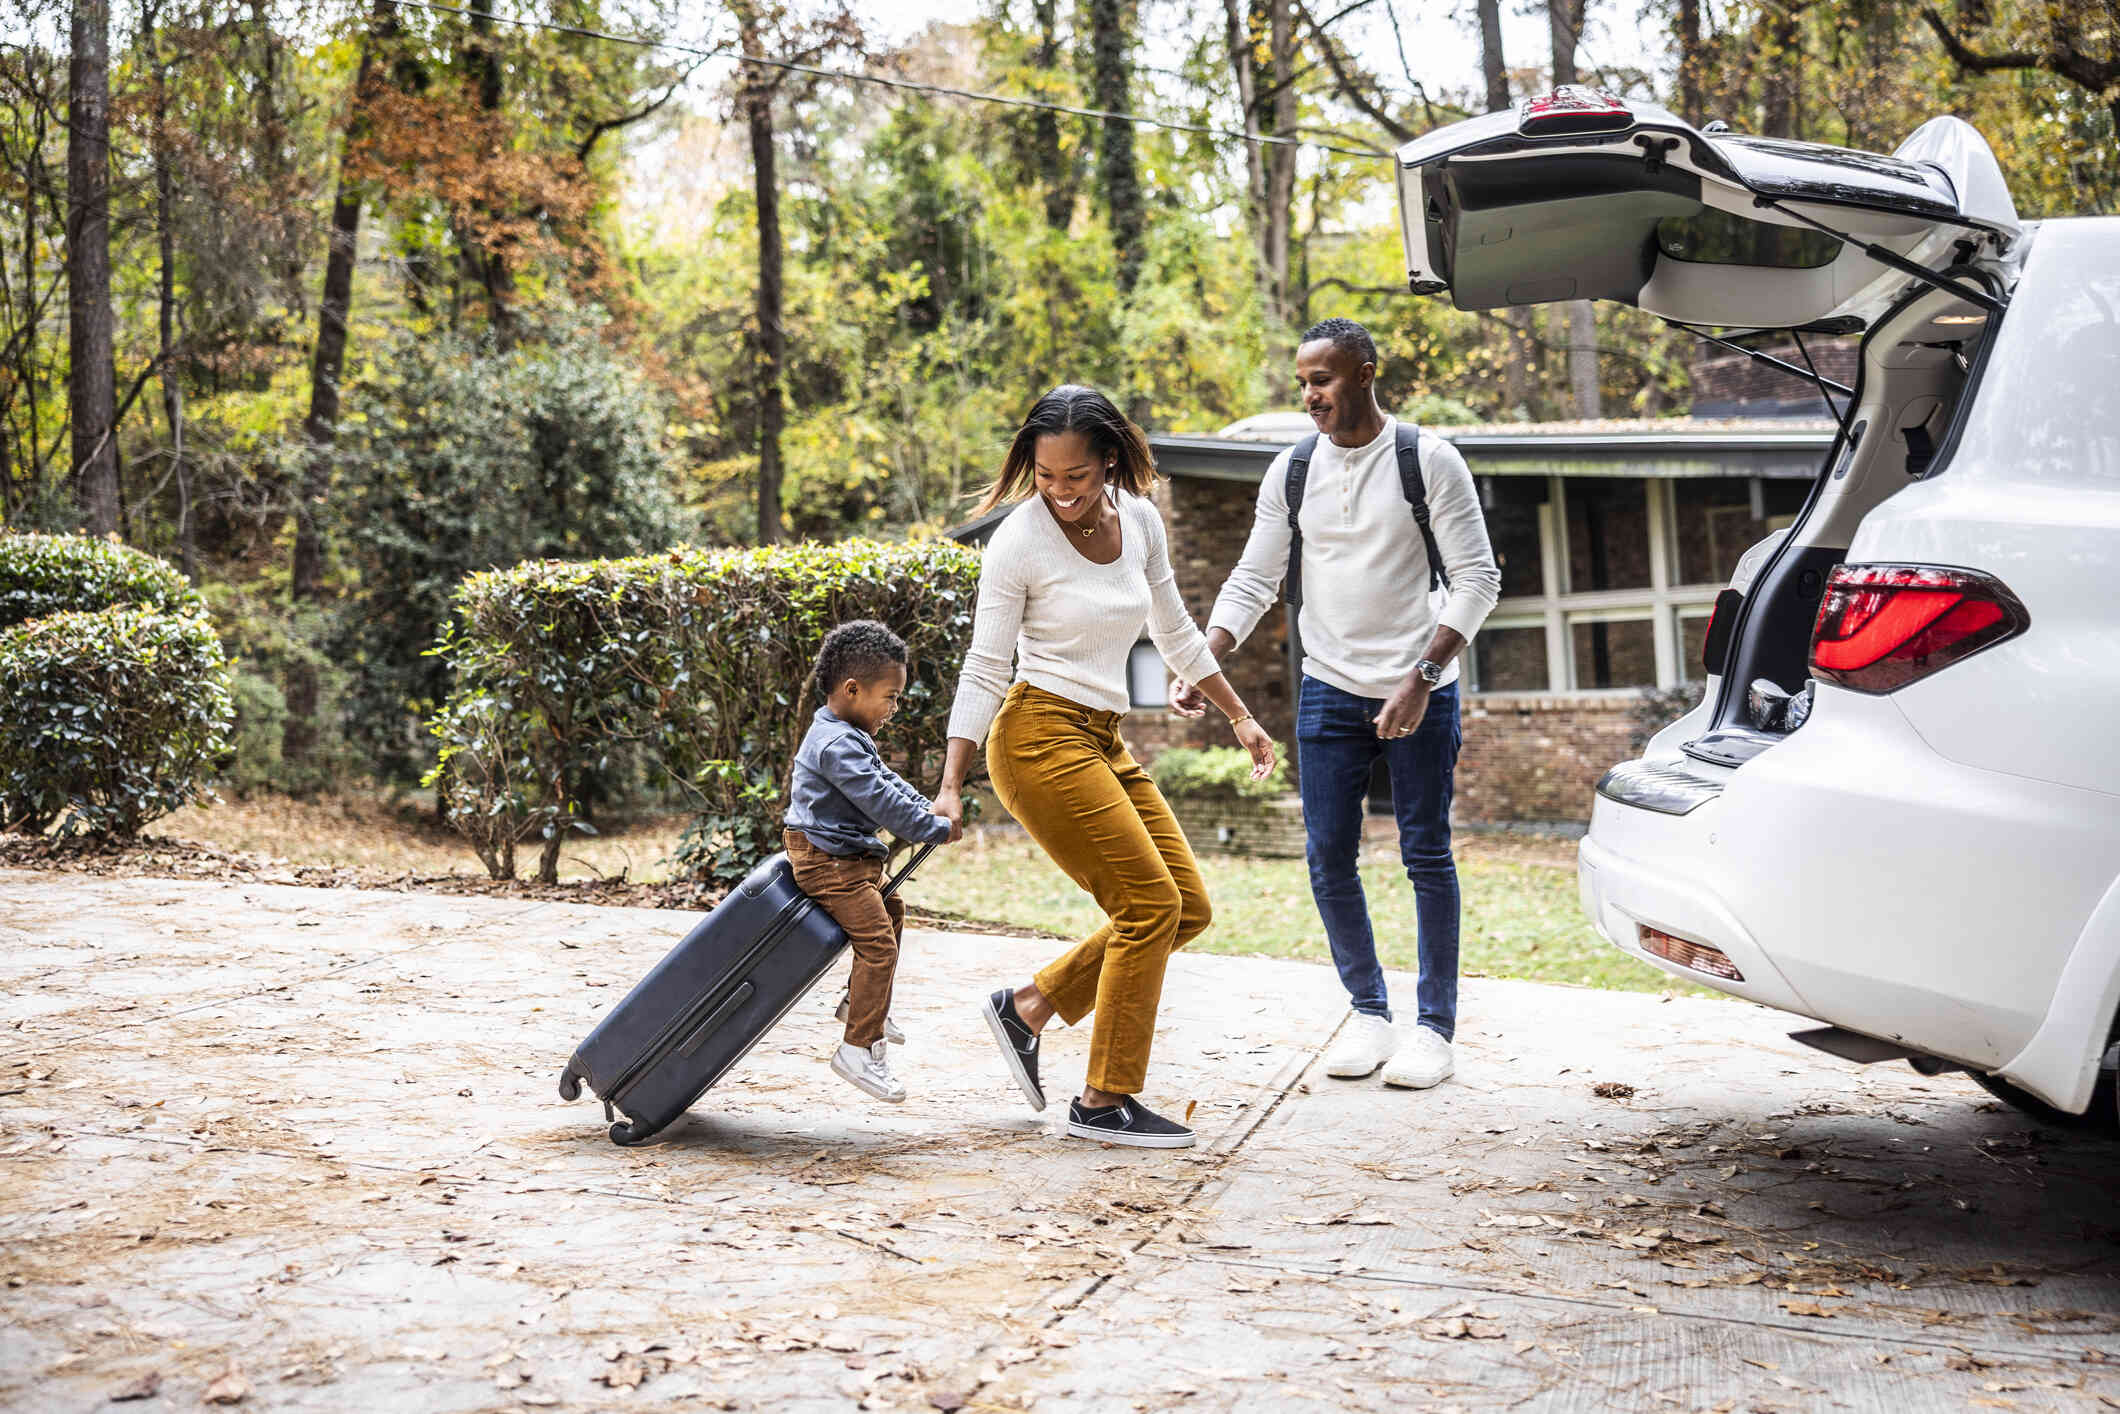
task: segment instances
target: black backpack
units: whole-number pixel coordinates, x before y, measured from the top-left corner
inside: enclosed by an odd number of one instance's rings
[[[1430,568],[1430,591],[1449,584],[1449,577],[1433,533],[1419,458],[1420,428],[1402,421],[1397,425],[1396,456],[1402,490],[1420,532]],[[1313,433],[1294,446],[1287,471],[1287,512],[1291,535],[1288,565],[1284,580],[1283,597],[1292,607],[1300,607],[1302,536],[1299,518],[1310,463],[1320,436]]]

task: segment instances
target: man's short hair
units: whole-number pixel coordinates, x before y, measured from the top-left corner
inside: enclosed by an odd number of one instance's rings
[[[1372,337],[1365,327],[1353,320],[1342,317],[1332,317],[1314,324],[1303,333],[1300,342],[1305,344],[1318,340],[1328,340],[1342,351],[1354,356],[1359,362],[1375,365],[1380,362],[1376,346]]]
[[[882,623],[874,620],[855,620],[836,626],[824,639],[815,667],[815,677],[820,694],[828,696],[839,683],[852,679],[865,685],[876,680],[891,665],[909,664],[909,651],[905,641]]]

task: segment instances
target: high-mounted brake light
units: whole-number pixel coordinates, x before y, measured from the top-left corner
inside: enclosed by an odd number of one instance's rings
[[[1634,116],[1623,100],[1603,90],[1581,85],[1562,85],[1546,95],[1524,101],[1519,118],[1518,131],[1526,136],[1549,136],[1623,131],[1633,126]]]
[[[1834,568],[1814,628],[1810,662],[1814,676],[1869,695],[1888,693],[2016,635],[2029,627],[2029,616],[2021,602],[2000,581],[1979,572],[1931,565],[1842,565]]]

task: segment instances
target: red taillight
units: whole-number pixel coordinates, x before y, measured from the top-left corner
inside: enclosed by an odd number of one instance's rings
[[[1810,660],[1814,676],[1854,690],[1874,694],[1889,692],[2024,631],[2030,620],[2021,602],[1995,578],[1973,571],[1941,567],[1897,565],[1842,565],[1835,568],[1826,588],[1814,630]]]
[[[1518,125],[1520,134],[1543,136],[1623,131],[1633,125],[1633,113],[1621,99],[1603,90],[1581,85],[1563,85],[1544,96],[1527,100],[1522,107]]]

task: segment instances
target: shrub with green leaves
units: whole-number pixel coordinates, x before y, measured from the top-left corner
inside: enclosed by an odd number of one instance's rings
[[[830,627],[853,618],[879,618],[906,638],[913,659],[907,690],[881,744],[918,783],[938,774],[956,675],[969,640],[979,561],[976,552],[946,541],[893,545],[854,541],[742,551],[679,550],[621,560],[528,563],[466,579],[436,652],[451,667],[458,689],[432,723],[441,757],[430,778],[496,878],[512,875],[512,842],[540,838],[539,879],[553,881],[563,838],[581,825],[581,782],[624,750],[638,754],[658,780],[683,790],[699,813],[678,855],[687,873],[723,883],[739,878],[777,843],[789,766],[819,700],[810,679],[816,653]]]
[[[1281,795],[1288,790],[1288,752],[1276,742],[1276,765],[1264,780],[1251,780],[1252,760],[1247,752],[1236,747],[1176,748],[1162,752],[1149,767],[1149,773],[1165,796],[1174,798],[1193,797],[1263,799]]]
[[[78,536],[15,533],[0,529],[0,628],[66,611],[92,611],[125,604],[179,614],[195,612],[204,606],[199,593],[179,570],[164,561],[114,541]]]
[[[56,825],[61,832],[131,837],[145,824],[203,795],[206,780],[228,750],[232,710],[227,665],[220,643],[203,615],[170,615],[151,608],[117,607],[91,612],[57,612],[0,631],[0,827],[36,833]]]

